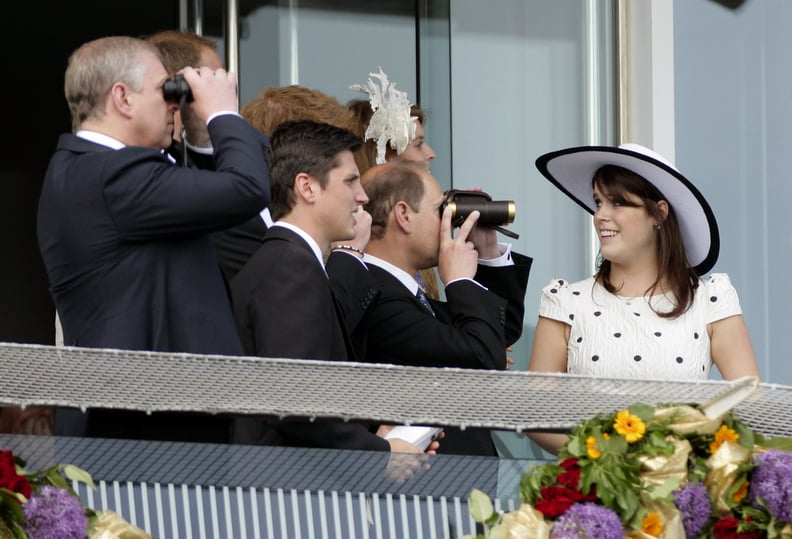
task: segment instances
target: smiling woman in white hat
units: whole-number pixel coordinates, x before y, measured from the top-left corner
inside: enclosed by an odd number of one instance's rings
[[[706,199],[691,182],[663,157],[635,143],[617,147],[589,146],[570,148],[541,155],[536,162],[537,169],[552,183],[590,213],[601,245],[596,275],[575,283],[557,278],[543,289],[529,367],[529,371],[562,372],[600,377],[679,380],[708,378],[713,362],[724,379],[760,375],[737,293],[725,272],[701,277],[715,265],[719,250],[719,237],[716,219]],[[562,435],[536,434],[531,437],[544,448],[555,452],[565,439]]]

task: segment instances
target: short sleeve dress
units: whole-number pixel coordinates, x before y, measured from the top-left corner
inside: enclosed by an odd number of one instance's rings
[[[666,295],[626,298],[609,293],[592,278],[574,283],[555,278],[543,289],[538,315],[571,325],[569,344],[567,372],[597,377],[694,380],[708,378],[712,364],[711,350],[707,327],[709,323],[742,313],[737,293],[726,273],[715,273],[700,281],[691,307],[677,319],[660,318],[650,307],[650,303],[660,312],[672,310],[672,303]]]

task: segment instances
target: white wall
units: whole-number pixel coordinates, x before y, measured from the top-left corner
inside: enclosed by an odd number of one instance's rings
[[[711,0],[683,0],[675,3],[674,26],[675,30],[676,158],[678,167],[690,177],[707,197],[717,217],[721,234],[721,254],[714,271],[728,273],[739,294],[764,381],[792,385],[792,363],[787,345],[792,325],[792,313],[789,307],[792,294],[788,271],[792,257],[792,229],[789,206],[792,195],[789,157],[792,144],[792,72],[789,59],[792,42],[789,24],[792,19],[792,3],[787,0],[746,0],[738,10],[727,9]]]

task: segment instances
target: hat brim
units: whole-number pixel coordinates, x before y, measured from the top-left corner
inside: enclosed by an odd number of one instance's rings
[[[596,170],[605,165],[617,165],[640,175],[656,187],[673,208],[679,224],[688,262],[700,276],[710,271],[717,261],[720,246],[717,222],[711,208],[699,190],[674,168],[650,156],[624,148],[604,146],[582,146],[547,153],[536,159],[536,167],[547,179],[592,215],[595,210],[593,196],[592,179]]]

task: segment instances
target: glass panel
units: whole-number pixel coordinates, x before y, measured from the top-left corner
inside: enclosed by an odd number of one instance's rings
[[[526,298],[525,326],[522,339],[514,346],[515,369],[526,370],[541,290],[552,278],[561,277],[574,281],[591,275],[597,246],[591,235],[591,217],[538,174],[533,161],[544,152],[577,145],[615,143],[616,105],[615,0],[500,0],[496,3],[471,0],[250,0],[240,3],[240,97],[242,104],[268,86],[298,84],[333,95],[343,102],[363,96],[348,86],[363,82],[380,67],[429,114],[425,135],[437,154],[431,170],[445,188],[480,187],[498,200],[515,200],[517,208],[516,220],[509,228],[521,235],[512,248],[535,258]],[[222,36],[223,0],[203,0],[205,33]],[[518,458],[533,456],[527,440],[507,433],[499,437],[501,453]]]

